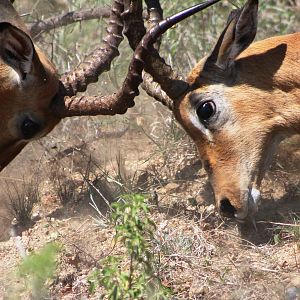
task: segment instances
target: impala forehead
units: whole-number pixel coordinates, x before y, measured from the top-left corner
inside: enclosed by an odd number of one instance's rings
[[[224,95],[226,88],[223,84],[211,84],[211,85],[200,87],[196,89],[193,90],[189,95],[189,102],[193,105],[195,106],[199,101],[203,102],[204,101],[213,100],[217,102],[223,102]]]

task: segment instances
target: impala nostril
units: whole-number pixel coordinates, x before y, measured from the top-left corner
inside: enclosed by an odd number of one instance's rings
[[[234,218],[236,211],[236,209],[231,205],[230,201],[226,198],[225,198],[221,200],[220,205],[220,212],[223,216],[227,217]]]

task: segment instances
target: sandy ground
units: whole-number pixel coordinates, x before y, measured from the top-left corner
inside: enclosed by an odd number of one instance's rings
[[[41,200],[35,205],[32,222],[26,227],[14,226],[17,236],[12,237],[10,228],[11,218],[8,212],[7,203],[9,198],[3,189],[1,215],[2,241],[0,245],[0,295],[6,299],[27,299],[31,292],[27,289],[20,291],[23,281],[15,275],[23,249],[26,254],[40,249],[50,241],[56,241],[63,245],[59,255],[56,273],[49,286],[49,299],[98,299],[104,293],[100,287],[93,296],[88,293],[88,275],[98,266],[98,262],[112,252],[114,231],[111,225],[103,219],[104,226],[99,226],[95,220],[98,216],[95,210],[89,205],[90,195],[83,185],[82,175],[89,157],[82,152],[91,154],[94,164],[98,166],[90,170],[89,175],[110,201],[114,198],[110,188],[96,178],[105,168],[107,177],[116,178],[116,170],[120,170],[128,185],[135,177],[135,187],[152,194],[155,189],[158,196],[156,203],[151,202],[151,217],[157,227],[155,235],[161,246],[160,251],[161,258],[159,275],[163,284],[171,289],[174,295],[173,299],[298,299],[294,297],[300,290],[300,238],[299,219],[300,207],[299,172],[300,162],[299,139],[293,139],[283,145],[264,181],[262,190],[263,198],[262,205],[256,219],[257,231],[251,226],[239,225],[232,221],[221,219],[214,210],[213,197],[204,172],[189,141],[176,142],[176,147],[169,149],[166,157],[159,151],[154,143],[138,132],[128,132],[117,138],[111,137],[101,141],[102,154],[95,159],[98,147],[96,142],[90,144],[81,152],[72,151],[72,157],[60,158],[60,166],[69,166],[67,176],[75,182],[76,197],[63,206],[55,190],[54,182],[44,172],[50,170],[49,156],[41,162],[39,168],[41,192]],[[27,174],[37,159],[35,155],[42,154],[41,144],[32,145],[2,175],[2,179],[8,177],[15,180],[21,180],[23,176],[16,172],[16,166],[22,163]],[[108,207],[100,197],[96,198],[96,203],[105,216]],[[116,159],[119,153],[123,154],[122,158]]]

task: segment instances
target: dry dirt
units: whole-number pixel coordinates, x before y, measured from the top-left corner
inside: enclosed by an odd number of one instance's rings
[[[93,295],[88,294],[88,276],[102,257],[112,254],[114,229],[103,220],[104,227],[96,223],[97,213],[89,204],[90,196],[84,185],[83,176],[89,176],[110,202],[115,197],[109,185],[103,183],[95,174],[104,170],[114,179],[119,169],[124,185],[152,194],[155,189],[158,196],[156,203],[152,201],[151,216],[157,227],[155,234],[161,245],[161,258],[159,275],[164,285],[172,289],[175,299],[300,299],[300,193],[299,178],[300,160],[299,139],[291,139],[283,145],[264,181],[262,205],[256,219],[257,231],[250,225],[242,225],[219,217],[214,210],[212,194],[205,175],[190,143],[185,139],[176,142],[164,152],[140,131],[125,131],[117,137],[111,136],[100,141],[91,141],[86,145],[71,149],[66,157],[54,146],[55,156],[59,155],[59,167],[64,166],[65,176],[72,180],[76,194],[68,203],[62,205],[55,188],[53,171],[52,167],[58,162],[49,159],[50,155],[39,159],[44,150],[43,144],[33,144],[2,174],[2,182],[6,179],[6,183],[15,182],[35,172],[40,177],[41,200],[35,205],[32,223],[25,228],[17,225],[13,226],[18,236],[12,237],[10,228],[11,218],[7,209],[8,196],[2,187],[1,229],[2,239],[0,243],[0,294],[3,299],[25,299],[29,297],[28,292],[16,297],[16,291],[22,283],[22,278],[15,278],[14,271],[21,260],[21,247],[28,253],[39,249],[51,241],[58,241],[63,247],[58,259],[57,271],[54,280],[50,282],[49,295],[50,299],[99,299],[103,290],[99,290]],[[105,216],[108,207],[100,197],[96,198],[97,205]],[[94,164],[90,171],[86,172],[89,159]],[[101,143],[101,155],[95,156],[99,149]],[[163,145],[167,148],[172,143]]]

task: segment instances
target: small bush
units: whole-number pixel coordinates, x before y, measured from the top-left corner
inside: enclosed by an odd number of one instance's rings
[[[56,192],[62,205],[65,205],[70,202],[74,202],[76,198],[76,185],[74,181],[74,180],[67,178],[57,178],[56,183]]]
[[[6,183],[7,187],[7,194],[9,199],[8,204],[8,208],[12,215],[16,220],[18,224],[22,225],[26,225],[31,221],[31,217],[34,204],[39,201],[39,187],[37,181],[31,180],[33,181],[27,182],[23,181],[21,185],[18,185],[14,183],[10,184]]]
[[[49,299],[49,295],[48,290],[53,280],[53,276],[56,269],[56,258],[60,248],[58,244],[54,243],[49,243],[38,251],[30,254],[23,259],[11,275],[13,277],[7,282],[11,283],[7,286],[6,295],[1,298],[10,300],[21,299],[30,299],[34,300]]]
[[[291,219],[286,224],[282,223],[275,223],[276,226],[273,229],[274,233],[273,240],[275,244],[277,244],[289,242],[293,242],[299,246],[300,246],[300,216],[296,213],[291,213],[289,217]]]
[[[123,196],[123,202],[112,203],[113,212],[111,217],[115,227],[115,243],[125,248],[125,253],[118,255],[111,255],[102,261],[103,268],[101,273],[98,269],[90,276],[90,292],[95,291],[98,284],[104,286],[108,298],[113,300],[130,299],[168,299],[169,291],[161,285],[160,281],[155,272],[156,259],[152,251],[151,242],[153,239],[153,233],[155,229],[155,225],[148,216],[149,209],[143,196],[136,194]]]
[[[39,252],[31,254],[25,258],[19,266],[18,274],[20,279],[23,279],[25,282],[25,289],[31,293],[32,299],[43,299],[47,294],[47,287],[50,283],[56,269],[56,258],[59,250],[59,246],[54,243],[50,243],[42,248]]]

